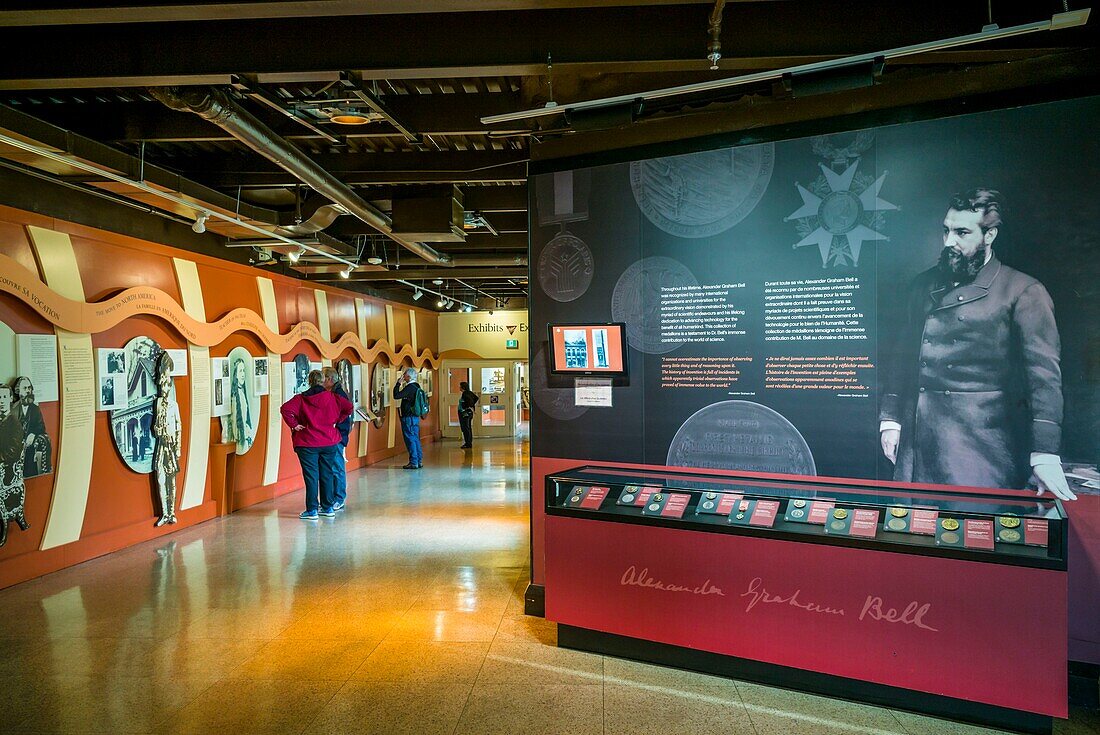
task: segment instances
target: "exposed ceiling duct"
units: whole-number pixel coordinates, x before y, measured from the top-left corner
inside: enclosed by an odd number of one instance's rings
[[[346,185],[229,98],[224,92],[212,87],[200,88],[156,87],[148,89],[151,95],[172,109],[194,113],[218,126],[256,152],[290,173],[322,195],[327,197],[349,213],[392,239],[427,262],[439,265],[453,265],[452,258],[422,243],[410,241],[393,234],[390,218],[367,202]]]

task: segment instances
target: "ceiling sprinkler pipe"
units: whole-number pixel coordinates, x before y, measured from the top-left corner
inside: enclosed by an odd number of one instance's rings
[[[710,37],[707,49],[708,53],[707,57],[711,64],[710,70],[718,70],[718,62],[721,57],[721,45],[720,38],[725,0],[716,0],[715,5],[709,17],[708,30]]]
[[[161,87],[148,89],[154,97],[172,109],[194,113],[217,125],[253,150],[274,163],[337,204],[350,214],[386,235],[427,262],[446,266],[453,265],[451,257],[421,243],[412,242],[393,234],[390,218],[364,200],[350,188],[229,98],[224,92],[213,87],[197,88]]]

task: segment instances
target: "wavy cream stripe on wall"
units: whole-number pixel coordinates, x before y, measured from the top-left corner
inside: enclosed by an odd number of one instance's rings
[[[388,422],[387,448],[394,448],[397,418],[398,414],[397,407],[398,404],[391,399],[387,424]],[[390,345],[394,343],[395,336],[394,313],[392,305],[386,304],[385,308],[387,340]],[[397,372],[400,368],[400,362],[395,360],[392,364],[392,368],[391,377],[395,383],[397,379]],[[388,385],[385,390],[392,392],[392,385]]]
[[[314,291],[317,314],[317,325],[323,337],[327,341],[331,341],[331,334],[329,314],[327,298],[327,293],[316,288]],[[326,357],[322,357],[322,366],[332,366],[332,360]]]
[[[356,297],[355,302],[356,321],[358,336],[364,346],[367,342],[367,317],[365,300]],[[357,457],[366,457],[368,450],[368,427],[371,422],[367,421],[359,421],[359,439],[357,445]],[[370,363],[361,361],[357,368],[360,372],[361,396],[368,396],[371,390],[370,375]],[[369,406],[370,402],[368,398],[365,404]]]
[[[268,375],[269,387],[267,425],[267,441],[264,466],[263,485],[269,485],[278,481],[282,439],[282,422],[279,410],[283,402],[282,371],[280,356],[275,353],[268,351],[267,355],[269,364]],[[257,275],[257,284],[263,318],[268,328],[275,332],[279,331],[277,307],[273,282],[268,278]]]
[[[44,550],[74,542],[80,538],[89,494],[95,431],[95,378],[91,336],[55,327],[58,342],[60,392],[60,426],[58,440],[59,451],[49,512],[40,547]],[[83,302],[85,298],[81,277],[71,241],[67,234],[28,225],[28,231],[43,277],[50,288],[66,298]]]
[[[190,364],[189,374],[190,384],[190,424],[188,428],[188,449],[180,507],[183,511],[202,504],[205,494],[209,454],[211,409],[211,383],[209,347],[189,344],[188,349]],[[173,266],[184,310],[192,318],[202,321],[206,320],[204,298],[196,264],[192,261],[173,257]]]
[[[99,302],[87,302],[70,298],[50,287],[34,273],[10,257],[0,253],[0,292],[11,294],[56,327],[79,334],[99,334],[136,315],[147,315],[160,319],[191,344],[208,347],[222,344],[233,332],[242,331],[255,335],[270,351],[283,355],[291,353],[300,341],[311,341],[323,355],[331,360],[350,348],[365,362],[384,354],[395,365],[407,357],[417,368],[429,364],[437,369],[441,359],[426,350],[417,356],[409,344],[399,349],[388,340],[379,340],[369,349],[350,331],[334,341],[322,338],[319,328],[309,321],[293,324],[285,335],[272,331],[255,311],[244,308],[233,309],[212,323],[193,318],[164,290],[146,286],[127,288]]]

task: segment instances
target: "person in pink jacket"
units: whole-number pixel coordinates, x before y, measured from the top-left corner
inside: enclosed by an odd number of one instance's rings
[[[305,486],[306,509],[299,517],[305,520],[317,520],[319,516],[334,517],[334,493],[340,435],[335,426],[351,415],[353,407],[349,400],[324,389],[322,372],[316,370],[309,373],[307,390],[293,397],[281,406],[281,416],[291,430],[293,446],[301,464]]]

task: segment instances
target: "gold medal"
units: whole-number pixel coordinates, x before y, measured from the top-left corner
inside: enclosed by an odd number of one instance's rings
[[[652,495],[652,500],[656,502],[658,502],[662,500],[663,499],[663,495],[659,493]]]
[[[904,531],[906,527],[906,523],[903,519],[895,517],[890,519],[887,523],[887,528],[892,531]]]
[[[949,544],[957,544],[959,540],[959,536],[956,532],[948,531],[941,534],[941,542]]]
[[[832,514],[835,519],[842,520],[848,518],[848,511],[842,508],[838,508],[833,510]]]
[[[998,519],[1001,526],[1007,529],[1019,528],[1021,522],[1019,517],[1012,516],[1003,516]]]
[[[737,508],[741,511],[746,511],[749,506],[749,500],[741,500]]]
[[[795,499],[790,502],[794,508],[804,508],[806,504],[806,501],[802,499]]]
[[[946,518],[941,520],[941,524],[942,528],[948,531],[957,531],[960,525],[956,519],[950,518]]]
[[[1019,531],[1014,529],[1003,529],[998,533],[1000,540],[1007,542],[1017,542],[1021,540],[1021,535]]]
[[[903,518],[908,515],[908,509],[901,507],[890,507],[890,513],[893,517],[898,518]]]

